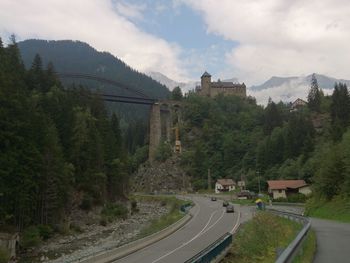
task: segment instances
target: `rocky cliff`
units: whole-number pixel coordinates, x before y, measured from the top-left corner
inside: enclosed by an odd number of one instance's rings
[[[180,166],[180,158],[177,156],[173,156],[164,162],[154,162],[151,167],[148,163],[140,166],[138,171],[135,174],[132,179],[132,191],[136,192],[159,193],[179,192],[183,191],[187,191],[191,190],[190,179],[183,170]]]

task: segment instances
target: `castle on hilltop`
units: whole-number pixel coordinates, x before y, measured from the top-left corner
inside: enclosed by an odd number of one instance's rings
[[[218,95],[218,94],[229,95],[233,95],[242,97],[246,97],[246,87],[244,83],[240,84],[231,82],[224,82],[219,80],[216,82],[212,82],[211,80],[211,76],[209,73],[205,72],[204,73],[201,77],[201,86],[197,87],[196,86],[196,91],[199,95],[203,96],[214,97]]]

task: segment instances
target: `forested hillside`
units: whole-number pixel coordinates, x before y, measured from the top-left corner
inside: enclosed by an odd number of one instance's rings
[[[290,111],[290,106],[281,102],[277,104],[270,100],[266,108],[257,105],[253,98],[242,99],[235,97],[227,97],[219,96],[213,99],[202,97],[191,94],[185,99],[187,107],[184,111],[185,124],[182,129],[183,139],[183,146],[185,150],[182,156],[182,163],[193,179],[193,185],[195,189],[202,189],[207,187],[207,170],[210,169],[214,184],[215,180],[222,177],[247,180],[249,189],[257,192],[259,178],[263,190],[267,189],[266,181],[270,179],[304,179],[313,185],[315,197],[319,199],[331,200],[338,197],[347,198],[350,193],[350,101],[349,92],[345,84],[336,83],[332,96],[324,96],[322,90],[318,89],[317,79],[313,77],[308,98],[308,105],[295,111]]]
[[[83,209],[88,209],[93,205],[106,203],[124,197],[128,190],[128,175],[132,172],[135,162],[128,152],[127,142],[128,138],[123,137],[120,130],[118,117],[114,114],[109,115],[102,100],[97,96],[91,94],[89,90],[82,87],[65,89],[53,73],[53,65],[43,66],[40,56],[36,56],[27,71],[22,62],[18,46],[14,40],[5,48],[0,40],[0,204],[0,227],[9,230],[11,225],[18,229],[22,229],[30,225],[47,224],[56,224],[62,222],[68,217],[73,206],[79,206]],[[129,136],[138,135],[131,130]],[[138,156],[137,162],[145,161]]]
[[[50,62],[53,63],[57,72],[66,72],[88,74],[116,81],[141,91],[152,98],[166,98],[169,94],[169,90],[164,86],[142,73],[135,71],[118,58],[106,52],[99,52],[87,44],[82,42],[69,40],[59,41],[33,40],[26,40],[17,44],[19,48],[26,68],[29,68],[36,54],[40,55],[45,66]],[[148,114],[148,106],[139,105],[107,103],[108,107],[111,111],[117,112],[122,121],[122,126],[125,127],[124,122],[134,124],[141,119],[147,120]],[[102,92],[109,94],[126,95],[135,95],[117,87],[89,80],[73,79],[62,79],[62,83],[67,87],[74,82],[77,85],[81,84],[90,89],[94,90],[98,89]]]

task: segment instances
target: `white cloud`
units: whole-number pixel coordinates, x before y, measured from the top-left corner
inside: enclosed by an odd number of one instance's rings
[[[140,19],[140,10],[131,5],[126,5],[124,1],[98,0],[19,0],[15,1],[11,0],[0,0],[0,35],[3,37],[11,33],[15,33],[21,39],[34,38],[51,39],[68,39],[84,41],[101,51],[108,51],[115,55],[137,70],[144,71],[159,71],[159,68],[165,74],[172,78],[181,80],[187,77],[182,69],[179,59],[180,48],[161,39],[142,31],[127,19],[136,18]]]
[[[285,81],[282,85],[272,86],[270,88],[259,90],[254,90],[248,89],[247,94],[256,98],[258,104],[266,105],[270,97],[272,98],[275,103],[280,101],[287,102],[292,102],[299,98],[300,98],[306,101],[308,93],[310,89],[310,83],[307,77],[303,76],[297,78]],[[332,89],[323,89],[324,95],[331,95],[333,91]]]
[[[146,5],[144,4],[140,5],[132,4],[128,3],[123,0],[115,0],[113,1],[116,10],[119,15],[123,16],[132,20],[143,20],[143,12],[145,11],[146,7]]]
[[[350,15],[350,2],[346,0],[291,0],[287,1],[275,0],[219,0],[175,0],[180,1],[201,13],[205,21],[208,33],[220,35],[226,39],[239,42],[239,46],[226,55],[226,59],[236,76],[242,81],[249,84],[258,84],[274,75],[286,76],[308,74],[315,72],[339,78],[350,78],[350,69],[347,65],[350,60]]]

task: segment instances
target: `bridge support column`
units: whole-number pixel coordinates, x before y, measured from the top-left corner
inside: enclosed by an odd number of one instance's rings
[[[156,152],[161,140],[161,122],[160,109],[160,105],[158,104],[154,104],[151,106],[150,119],[150,127],[149,154],[149,161],[152,163],[155,159]]]

